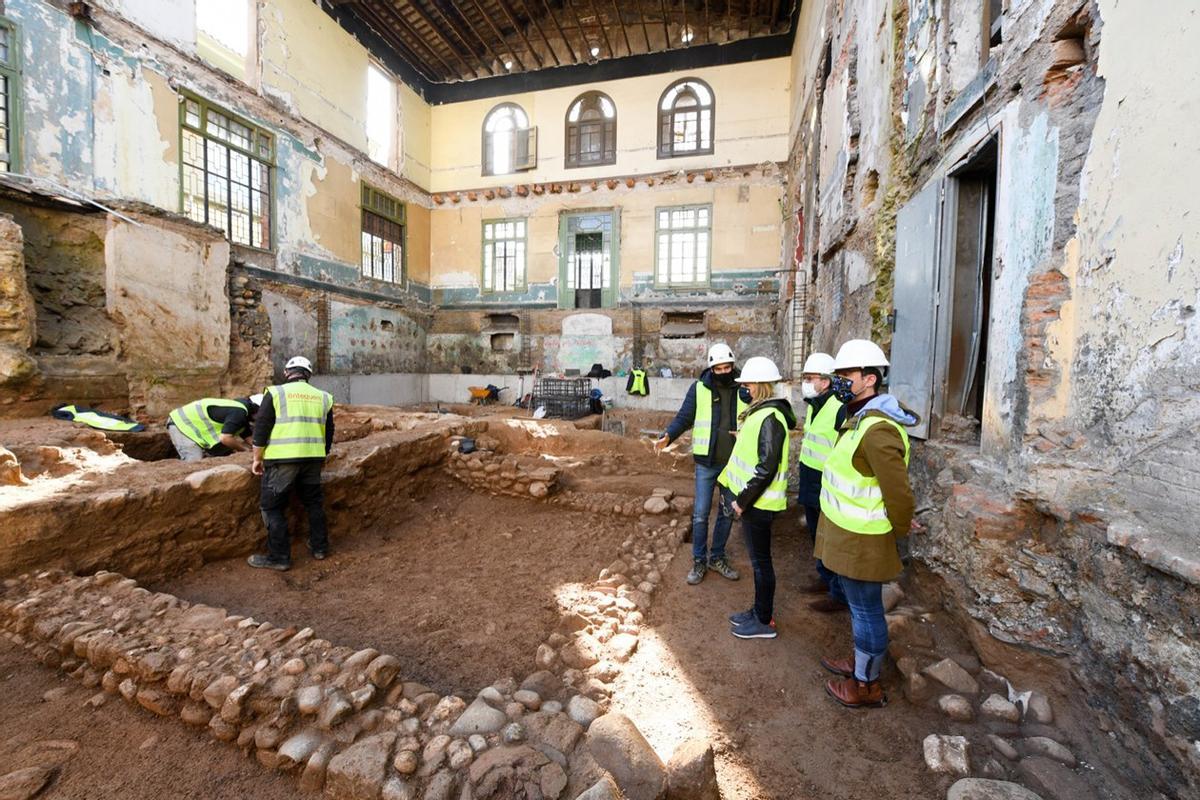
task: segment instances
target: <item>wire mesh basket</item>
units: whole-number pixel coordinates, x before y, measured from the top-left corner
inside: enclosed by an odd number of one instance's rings
[[[591,412],[591,397],[592,381],[588,378],[552,378],[546,377],[537,379],[534,387],[531,406],[535,409],[539,407],[545,408],[545,417],[572,420],[581,418]]]

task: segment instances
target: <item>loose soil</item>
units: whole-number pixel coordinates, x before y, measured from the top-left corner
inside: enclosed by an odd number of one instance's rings
[[[309,558],[302,538],[293,542],[293,569],[286,573],[252,570],[241,558],[216,562],[152,588],[282,625],[313,626],[321,637],[342,645],[374,648],[397,656],[404,665],[403,679],[420,681],[443,693],[460,693],[467,697],[504,676],[522,678],[532,670],[534,652],[558,620],[560,609],[555,597],[564,585],[595,579],[598,569],[614,559],[631,522],[569,511],[545,503],[474,494],[450,478],[440,476],[413,488],[411,514],[388,525],[343,539],[331,531],[333,555],[320,563]]]

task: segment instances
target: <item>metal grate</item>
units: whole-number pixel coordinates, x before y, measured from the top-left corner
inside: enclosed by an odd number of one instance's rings
[[[316,371],[321,374],[327,374],[331,372],[330,357],[330,302],[328,294],[323,293],[318,296],[317,305],[317,358]]]

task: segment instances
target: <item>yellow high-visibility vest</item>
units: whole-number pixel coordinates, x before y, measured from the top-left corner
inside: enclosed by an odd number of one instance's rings
[[[632,382],[629,389],[629,394],[644,396],[648,395],[648,389],[646,379],[647,374],[645,370],[637,369],[631,370]]]
[[[332,395],[302,381],[273,386],[269,389],[276,417],[263,456],[264,460],[286,460],[304,458],[323,458],[327,455],[325,444],[326,418],[334,403]]]
[[[908,435],[903,426],[893,420],[878,416],[862,417],[853,428],[843,433],[826,462],[822,476],[820,503],[822,514],[832,522],[845,530],[864,535],[882,535],[892,531],[892,526],[888,518],[879,481],[875,476],[863,476],[853,466],[852,459],[866,433],[877,424],[891,424],[899,431],[905,448],[904,457],[905,464],[909,464],[910,446]]]
[[[207,411],[207,407],[240,408],[249,413],[247,406],[240,401],[220,398],[204,398],[175,409],[169,414],[170,421],[190,440],[205,450],[212,448],[219,442],[222,424],[211,418]]]
[[[837,440],[836,419],[842,404],[836,397],[829,397],[814,419],[812,405],[808,404],[805,420],[804,434],[801,444],[799,459],[802,464],[817,470],[822,470]]]
[[[712,446],[712,416],[713,392],[701,381],[697,381],[695,394],[696,406],[692,432],[692,451],[694,455],[707,456]],[[734,393],[736,398],[735,427],[737,418],[744,412],[748,405],[742,399],[740,390],[735,388]]]
[[[68,414],[73,422],[80,423],[96,429],[111,431],[137,431],[144,430],[144,426],[137,422],[121,419],[116,419],[91,410],[79,410],[73,403],[57,407],[55,411]]]
[[[789,458],[790,434],[785,417],[778,408],[765,407],[751,413],[746,419],[738,435],[729,461],[718,477],[718,483],[730,489],[735,495],[741,493],[754,475],[758,459],[758,443],[761,426],[768,417],[775,416],[785,429],[785,439],[777,472],[765,490],[755,502],[753,507],[770,511],[782,511],[786,509],[787,473]]]

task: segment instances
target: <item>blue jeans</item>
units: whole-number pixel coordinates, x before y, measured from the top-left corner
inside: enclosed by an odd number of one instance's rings
[[[835,574],[830,586],[830,596],[847,604],[850,609],[855,652],[855,678],[864,682],[878,680],[888,645],[888,631],[882,599],[883,583],[858,580]]]
[[[693,559],[706,561],[724,558],[726,545],[732,526],[732,512],[722,504],[718,504],[718,516],[713,529],[711,549],[708,545],[708,522],[718,477],[724,466],[709,466],[695,464],[695,495],[692,524]]]

